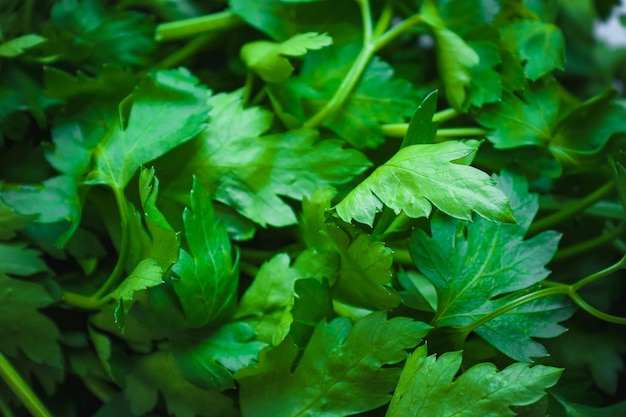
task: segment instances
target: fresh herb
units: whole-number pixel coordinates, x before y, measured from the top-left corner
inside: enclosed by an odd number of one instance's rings
[[[199,1],[9,0],[0,6],[0,414],[8,417],[137,416],[215,417],[376,416],[618,416],[626,413],[625,338],[626,198],[626,49],[612,48],[593,37],[594,22],[606,18],[615,1],[417,0],[261,0]]]

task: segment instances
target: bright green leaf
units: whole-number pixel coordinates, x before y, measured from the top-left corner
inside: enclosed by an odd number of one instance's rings
[[[233,251],[226,229],[215,217],[210,195],[198,180],[195,180],[190,195],[190,207],[185,209],[183,216],[185,228],[185,238],[189,252],[181,249],[179,259],[171,270],[180,278],[173,280],[173,287],[180,301],[189,327],[199,327],[218,322],[233,314],[237,297],[238,279],[237,259],[233,259]]]
[[[422,230],[416,229],[411,239],[410,250],[416,264],[435,286],[438,300],[435,322],[438,327],[449,326],[468,326],[481,317],[506,304],[517,297],[500,297],[505,294],[528,288],[544,279],[549,273],[545,266],[555,254],[560,237],[559,233],[547,231],[525,240],[524,236],[538,209],[537,196],[528,193],[527,183],[523,178],[506,173],[498,178],[498,186],[511,200],[511,206],[519,224],[493,223],[477,217],[470,224],[439,215],[431,219],[431,237]],[[554,337],[566,330],[557,323],[573,314],[572,306],[560,297],[551,297],[528,303],[497,317],[478,328],[476,332],[498,349],[516,360],[530,362],[532,357],[547,356],[545,349],[530,337]]]
[[[456,142],[451,141],[437,144],[412,145],[401,149],[385,163],[377,168],[371,175],[353,189],[348,194],[336,207],[337,212],[344,221],[356,220],[372,226],[376,212],[381,211],[383,204],[391,208],[396,214],[403,212],[411,218],[429,217],[433,205],[443,212],[456,218],[470,220],[472,210],[487,219],[508,222],[514,221],[506,196],[494,186],[494,182],[487,174],[472,167],[461,165],[454,162],[474,154],[480,144],[476,141]]]
[[[411,119],[405,136],[402,143],[401,147],[419,144],[426,144],[433,143],[436,135],[438,125],[432,119],[437,107],[437,99],[438,95],[437,91],[434,91],[429,94],[417,108]]]
[[[123,189],[139,166],[158,157],[191,138],[204,129],[210,106],[207,103],[208,93],[206,89],[197,85],[198,81],[187,70],[174,70],[153,72],[142,80],[136,89],[120,106],[120,121],[97,147],[95,158],[95,168],[88,178],[89,184],[106,184],[117,190]],[[130,113],[125,115],[123,109],[130,107]]]
[[[242,48],[241,53],[242,59],[247,66],[254,71],[265,81],[271,83],[282,83],[286,81],[294,70],[286,56],[293,57],[301,56],[306,54],[308,50],[316,50],[332,44],[332,39],[327,35],[310,32],[296,35],[281,43],[277,43],[268,41],[256,41],[245,44]]]
[[[35,34],[28,34],[4,42],[0,44],[0,56],[12,58],[21,55],[26,50],[46,42],[47,39]]]
[[[405,318],[386,319],[385,313],[375,312],[352,325],[348,318],[338,318],[328,323],[323,321],[318,325],[294,371],[291,370],[297,351],[290,339],[286,339],[282,344],[272,349],[264,349],[260,354],[258,367],[243,368],[236,376],[240,384],[240,397],[242,414],[249,417],[271,416],[276,417],[300,415],[305,416],[344,416],[376,408],[388,402],[399,375],[400,369],[388,366],[404,360],[407,355],[406,350],[418,344],[428,331],[431,326]]]
[[[370,164],[361,153],[353,149],[343,149],[341,141],[329,139],[319,140],[317,132],[310,130],[297,130],[284,133],[262,136],[271,126],[272,114],[258,107],[244,108],[239,92],[216,95],[209,101],[213,107],[209,126],[201,136],[178,154],[174,153],[176,165],[166,168],[177,173],[176,182],[166,185],[166,192],[176,194],[184,187],[188,187],[190,176],[194,175],[210,190],[214,198],[234,208],[250,219],[262,225],[284,226],[293,224],[297,221],[292,209],[279,196],[283,196],[298,200],[311,195],[316,188],[347,182],[367,168]],[[187,159],[186,164],[181,168],[178,158]]]
[[[556,384],[563,370],[540,365],[532,367],[524,363],[515,363],[500,371],[491,363],[482,363],[464,371],[460,376],[456,377],[461,366],[462,352],[448,352],[437,358],[433,355],[427,357],[427,347],[424,345],[416,350],[407,361],[386,416],[391,417],[403,417],[409,415],[418,415],[422,417],[471,417],[475,416],[490,417],[515,416],[510,406],[521,406],[533,404],[545,395],[545,390]]]

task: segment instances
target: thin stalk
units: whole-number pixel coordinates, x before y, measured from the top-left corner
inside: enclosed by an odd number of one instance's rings
[[[533,223],[527,233],[529,236],[550,228],[570,218],[580,212],[591,206],[598,201],[613,189],[615,180],[611,179],[595,191],[581,199],[571,204],[564,207],[560,210]]]
[[[369,43],[363,47],[352,66],[333,96],[326,104],[326,105],[307,121],[304,123],[303,127],[312,129],[320,126],[323,122],[337,111],[345,102],[356,86],[374,54],[374,50]]]
[[[371,10],[369,0],[356,0],[358,4],[361,11],[362,20],[363,28],[363,41],[364,45],[370,44],[372,37],[373,30],[372,27],[372,21]]]
[[[436,136],[445,138],[468,137],[481,137],[485,136],[489,134],[490,130],[482,128],[476,127],[462,127],[458,128],[442,128],[437,130]]]
[[[626,255],[624,255],[619,261],[612,265],[602,270],[588,276],[580,280],[571,286],[576,291],[577,291],[585,286],[616,272],[624,268],[626,264]]]
[[[381,126],[383,135],[387,137],[403,138],[406,134],[408,129],[408,123],[400,123],[398,124],[385,124]]]
[[[393,258],[394,262],[403,265],[414,267],[415,265],[409,251],[406,249],[391,248],[393,249]]]
[[[125,197],[122,190],[114,189],[114,193],[120,215],[121,231],[121,242],[117,262],[113,270],[103,285],[91,296],[94,300],[98,300],[114,286],[122,275],[124,271],[129,248],[128,221],[128,212]]]
[[[229,29],[237,27],[243,24],[243,20],[229,10],[198,17],[163,23],[158,25],[155,32],[155,40],[163,42],[190,37],[205,33]]]
[[[25,0],[23,4],[22,21],[22,34],[28,34],[31,30],[32,13],[34,4],[34,0]]]
[[[248,70],[246,74],[246,77],[243,89],[242,98],[242,102],[247,104],[249,100],[251,96],[254,83],[255,76],[253,72],[249,70]]]
[[[443,123],[459,116],[461,113],[457,111],[458,110],[452,108],[448,108],[435,113],[433,116],[432,121],[438,123]]]
[[[626,228],[626,222],[622,222],[622,223],[610,231],[599,236],[579,243],[560,250],[554,256],[553,260],[561,260],[589,251],[612,241],[621,235]]]
[[[0,378],[5,381],[5,382],[11,390],[34,417],[52,417],[52,415],[46,408],[40,400],[4,355],[0,351]]]
[[[517,299],[510,303],[499,308],[484,316],[468,326],[463,327],[463,329],[469,332],[474,330],[479,327],[499,316],[506,313],[511,310],[529,302],[545,297],[557,295],[569,295],[571,291],[571,287],[563,284],[562,285],[545,288],[525,295]]]
[[[580,307],[588,313],[600,319],[608,322],[622,325],[626,325],[626,317],[621,317],[605,313],[588,304],[579,294],[574,292],[570,294],[570,298]]]
[[[104,297],[99,299],[92,296],[87,296],[80,294],[68,291],[64,291],[62,295],[62,299],[65,303],[70,305],[76,307],[88,310],[93,310],[101,308],[105,304],[109,301],[109,297]]]
[[[156,69],[165,69],[175,67],[177,66],[188,58],[194,55],[213,39],[213,34],[205,34],[197,37],[192,40],[184,46],[162,60],[153,67]]]
[[[621,203],[606,200],[602,200],[595,203],[580,213],[589,216],[612,219],[621,220],[625,218],[625,213]],[[542,211],[559,211],[564,205],[568,205],[578,201],[578,199],[559,197],[549,195],[539,196],[539,203]]]
[[[422,17],[418,14],[416,14],[411,16],[399,24],[393,27],[383,34],[374,40],[372,45],[373,49],[373,53],[380,51],[382,49],[392,41],[403,34],[414,26],[422,22]]]

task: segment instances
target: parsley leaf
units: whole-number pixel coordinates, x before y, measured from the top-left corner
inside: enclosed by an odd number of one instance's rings
[[[435,286],[437,293],[437,310],[434,321],[437,326],[467,326],[482,316],[508,303],[507,297],[496,297],[528,288],[545,278],[550,272],[543,266],[554,256],[560,237],[559,233],[547,231],[525,240],[524,236],[538,209],[537,196],[528,193],[526,181],[518,176],[505,173],[498,178],[498,187],[509,196],[518,224],[493,223],[480,218],[468,223],[436,215],[431,222],[431,237],[422,230],[416,230],[411,239],[411,254],[416,264]],[[530,357],[546,356],[548,352],[541,346],[530,337],[554,337],[566,330],[555,323],[569,317],[574,312],[569,304],[558,296],[529,303],[497,317],[478,328],[476,332],[501,351],[516,360],[530,362]]]
[[[239,382],[242,413],[249,416],[276,416],[311,415],[342,416],[370,410],[388,402],[399,375],[399,368],[382,366],[398,363],[406,357],[405,349],[413,348],[429,330],[428,325],[405,318],[386,320],[385,313],[377,312],[357,321],[352,327],[348,318],[338,318],[328,323],[322,321],[315,330],[295,370],[291,369],[297,353],[297,347],[288,339],[273,349],[264,349],[260,354],[258,367],[245,368],[235,375]],[[359,397],[358,403],[351,400]]]
[[[472,211],[476,212],[487,219],[510,222],[514,220],[505,195],[493,186],[494,182],[484,173],[474,168],[457,163],[475,153],[480,143],[476,141],[465,142],[447,142],[436,144],[419,144],[402,148],[384,164],[380,166],[366,179],[350,191],[347,195],[336,207],[338,215],[345,221],[353,219],[372,226],[376,212],[381,211],[383,204],[391,208],[396,214],[403,212],[411,218],[426,217],[430,215],[433,205],[445,213],[456,218],[470,220]]]
[[[314,50],[322,48],[331,44],[333,39],[327,35],[310,32],[296,35],[281,43],[277,43],[268,41],[255,41],[244,45],[241,50],[241,55],[242,59],[247,66],[258,74],[264,81],[272,83],[282,83],[286,81],[293,71],[293,67],[285,56],[301,56],[306,54],[308,50]]]
[[[188,326],[199,327],[223,320],[234,313],[238,283],[237,259],[233,260],[232,248],[226,229],[215,217],[210,195],[196,179],[190,195],[190,207],[185,209],[183,214],[185,229],[185,238],[189,251],[181,249],[179,259],[171,270],[181,279],[173,280],[173,288],[181,302]]]
[[[284,133],[261,136],[271,127],[272,114],[258,107],[244,108],[238,92],[213,96],[209,102],[213,107],[208,128],[188,147],[180,152],[190,158],[181,171],[180,166],[167,168],[178,172],[175,180],[168,184],[170,194],[176,196],[181,188],[187,186],[191,174],[195,175],[210,191],[215,199],[236,209],[245,216],[262,225],[284,226],[296,223],[294,211],[278,196],[283,196],[299,200],[306,196],[310,196],[316,188],[346,182],[365,170],[370,164],[362,154],[353,149],[344,149],[340,141],[331,139],[319,140],[316,132],[312,130],[295,130]]]
[[[393,417],[408,415],[418,415],[426,417],[476,416],[495,417],[516,415],[509,407],[533,404],[545,395],[545,390],[556,384],[562,371],[561,369],[538,365],[530,368],[528,364],[515,363],[499,372],[493,364],[482,363],[464,371],[459,377],[455,377],[461,366],[462,352],[447,352],[436,359],[435,355],[427,356],[427,346],[422,346],[415,351],[407,361],[386,416]]]
[[[189,140],[202,130],[208,113],[209,107],[206,101],[208,94],[206,89],[197,85],[198,80],[185,70],[153,72],[143,79],[132,94],[120,106],[120,124],[116,125],[98,145],[95,152],[95,168],[88,177],[88,184],[107,184],[113,188],[120,190],[124,188],[136,170],[138,166],[154,159],[182,143]]]

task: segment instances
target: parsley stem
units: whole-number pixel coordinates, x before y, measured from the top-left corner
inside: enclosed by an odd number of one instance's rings
[[[574,292],[571,287],[565,284],[561,284],[535,291],[518,298],[512,302],[501,307],[484,316],[468,326],[464,326],[463,329],[469,332],[474,330],[501,315],[506,313],[511,310],[521,306],[527,303],[541,298],[558,295],[569,295]]]
[[[120,215],[121,231],[121,240],[117,262],[113,270],[110,275],[101,287],[92,296],[93,300],[98,300],[115,285],[123,273],[125,268],[126,259],[128,255],[129,245],[128,220],[128,209],[123,190],[115,188],[114,193]]]
[[[373,52],[377,52],[382,49],[392,41],[413,27],[422,22],[422,17],[418,14],[414,14],[408,18],[397,25],[393,27],[383,34],[375,39],[374,40],[372,45],[373,47]]]
[[[603,278],[624,268],[626,264],[626,255],[624,255],[618,262],[602,270],[588,276],[580,280],[571,286],[576,291],[591,283]]]
[[[621,235],[626,229],[626,222],[623,222],[608,232],[596,237],[562,249],[557,252],[552,260],[560,260],[571,257],[596,248],[612,241]]]
[[[597,309],[586,302],[580,295],[575,292],[570,293],[570,298],[580,307],[588,313],[600,319],[608,322],[617,324],[626,325],[626,317],[620,317],[605,313]]]
[[[43,404],[17,371],[4,355],[0,351],[0,378],[2,378],[8,386],[34,417],[52,417],[52,415]]]
[[[190,37],[204,33],[234,28],[242,24],[243,20],[229,10],[225,10],[220,12],[214,13],[208,15],[159,24],[156,29],[155,34],[155,40],[163,42]]]
[[[442,128],[437,130],[436,136],[441,138],[454,137],[482,137],[487,135],[490,131],[486,129],[477,127],[461,127],[459,128]]]
[[[377,22],[372,36],[375,38],[382,36],[389,27],[391,23],[393,16],[393,7],[392,2],[388,0],[385,5]]]
[[[578,213],[589,207],[598,201],[614,188],[614,180],[612,179],[590,194],[579,200],[562,208],[562,209],[533,223],[526,234],[530,236],[547,229],[568,219]]]
[[[62,299],[65,303],[70,305],[76,307],[88,310],[98,309],[104,305],[108,300],[107,296],[99,299],[92,296],[88,296],[68,291],[64,291],[62,295]]]
[[[438,123],[443,123],[452,119],[460,115],[461,113],[455,109],[453,108],[448,108],[435,113],[433,116],[432,121]]]
[[[373,30],[372,27],[372,21],[371,10],[369,0],[355,0],[358,4],[361,11],[363,28],[363,41],[364,45],[370,44],[372,37]]]

